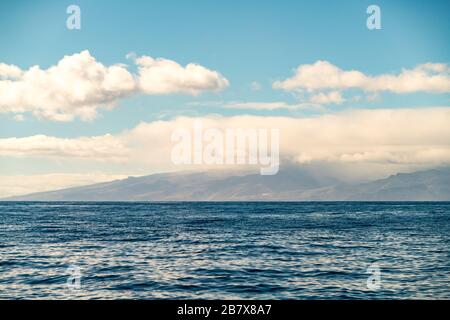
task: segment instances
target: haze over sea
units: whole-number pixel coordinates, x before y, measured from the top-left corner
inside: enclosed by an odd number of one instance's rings
[[[441,298],[450,299],[450,202],[201,202],[149,203],[126,202],[0,202],[0,298],[7,299],[137,299],[177,298],[226,299],[238,298],[259,299],[384,299]],[[381,289],[375,290],[367,288],[367,268],[374,263],[379,265],[381,272]],[[69,265],[81,268],[80,289],[71,291],[67,285]]]

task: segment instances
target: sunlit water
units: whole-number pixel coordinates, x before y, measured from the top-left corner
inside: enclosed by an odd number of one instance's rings
[[[450,203],[97,203],[40,203],[0,202],[0,298],[7,299],[86,299],[222,298],[277,299],[315,299],[450,298]],[[380,268],[381,288],[367,288],[367,268],[375,262]],[[71,264],[81,269],[80,288],[75,289],[67,284]]]

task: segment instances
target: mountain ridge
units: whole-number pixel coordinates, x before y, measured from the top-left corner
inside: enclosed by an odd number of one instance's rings
[[[0,201],[446,201],[450,201],[450,168],[433,169],[408,173],[398,173],[385,178],[363,183],[353,184],[343,182],[337,179],[317,172],[313,173],[297,168],[288,168],[273,176],[262,176],[256,173],[200,172],[162,173],[139,177],[133,177],[90,185],[5,198]]]

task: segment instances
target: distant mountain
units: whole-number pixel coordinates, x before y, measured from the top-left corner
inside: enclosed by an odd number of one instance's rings
[[[436,169],[411,173],[400,173],[387,178],[366,183],[356,184],[347,184],[330,177],[298,168],[292,167],[281,171],[275,176],[263,176],[249,173],[233,174],[223,172],[203,173],[173,173],[157,174],[141,177],[130,177],[126,179],[80,187],[13,197],[3,200],[26,201],[241,201],[264,200],[302,200],[306,201],[319,200],[372,200],[376,201],[391,200],[429,201],[450,200],[450,169]]]
[[[360,184],[344,191],[342,195],[344,199],[353,200],[404,200],[429,201],[450,200],[450,169],[434,169],[432,170],[423,171],[412,173],[399,173],[384,179],[378,180],[364,184]]]

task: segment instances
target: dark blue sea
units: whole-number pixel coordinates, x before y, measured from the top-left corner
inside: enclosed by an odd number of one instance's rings
[[[214,299],[428,299],[440,298],[450,299],[450,202],[420,203],[374,203],[366,202],[293,203],[87,203],[0,202],[0,298],[5,299]],[[373,275],[374,265],[378,270],[375,287],[368,284],[368,278]]]

